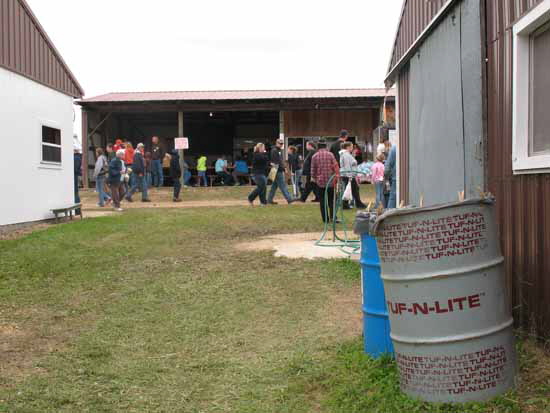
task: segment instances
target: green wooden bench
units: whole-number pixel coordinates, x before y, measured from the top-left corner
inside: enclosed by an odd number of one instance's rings
[[[51,209],[51,212],[55,215],[56,223],[60,222],[59,221],[59,215],[65,214],[63,215],[66,217],[70,217],[71,221],[73,218],[73,211],[75,216],[80,214],[80,218],[83,219],[82,210],[82,204],[78,203],[80,204],[76,204],[66,207],[54,209]]]

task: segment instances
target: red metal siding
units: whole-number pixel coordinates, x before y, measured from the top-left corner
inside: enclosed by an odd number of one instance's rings
[[[550,325],[550,312],[547,304],[550,300],[550,219],[548,209],[550,202],[550,174],[543,174],[514,176],[512,168],[512,88],[513,84],[512,37],[511,25],[524,14],[538,4],[541,0],[486,0],[487,23],[486,21],[488,62],[487,71],[487,116],[488,188],[497,198],[498,217],[501,233],[502,248],[506,259],[506,273],[511,292],[516,319],[520,325],[542,336],[548,336]]]
[[[82,97],[84,92],[47,36],[40,24],[24,0],[0,0],[0,66],[29,78],[68,95],[75,97]]]

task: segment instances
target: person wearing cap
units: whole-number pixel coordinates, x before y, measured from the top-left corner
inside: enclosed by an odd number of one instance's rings
[[[134,193],[140,190],[142,195],[142,202],[151,202],[148,196],[148,189],[145,176],[146,170],[146,164],[143,152],[144,152],[144,143],[139,143],[136,148],[133,158],[132,163],[132,174],[134,177],[133,183],[130,190],[125,197],[128,202],[133,202],[132,197]]]
[[[348,139],[349,134],[347,130],[343,128],[340,132],[340,136],[338,140],[331,145],[330,150],[330,151],[334,156],[339,165],[340,162],[340,152],[342,149],[342,144],[346,142]]]
[[[113,206],[116,211],[122,211],[120,204],[121,200],[124,195],[124,187],[123,185],[124,175],[126,172],[126,168],[124,164],[123,159],[125,155],[125,149],[119,149],[116,153],[116,157],[109,163],[108,182],[110,186],[111,190],[111,194],[113,202]]]
[[[268,204],[276,205],[277,204],[274,200],[275,194],[279,187],[289,205],[297,200],[292,198],[289,192],[285,178],[285,162],[283,156],[284,139],[277,139],[276,144],[271,150],[270,155],[270,161],[272,168],[277,168],[277,172],[268,197]]]

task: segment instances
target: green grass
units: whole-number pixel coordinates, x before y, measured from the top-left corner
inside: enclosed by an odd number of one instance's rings
[[[362,354],[360,331],[343,329],[351,310],[340,304],[360,290],[358,264],[344,260],[322,262],[274,258],[270,252],[245,252],[232,248],[233,243],[253,240],[269,234],[321,231],[317,205],[264,208],[225,207],[160,210],[132,210],[120,215],[91,219],[53,227],[16,240],[0,242],[0,412],[297,412],[515,412],[527,398],[515,393],[508,398],[522,398],[515,404],[502,399],[489,404],[469,406],[464,410],[430,406],[410,400],[399,393],[395,365],[389,360],[373,361]],[[529,372],[539,367],[538,361],[531,359],[525,364]]]

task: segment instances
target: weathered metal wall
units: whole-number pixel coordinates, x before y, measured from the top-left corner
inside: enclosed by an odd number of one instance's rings
[[[391,60],[391,67],[394,67],[405,54],[443,6],[447,3],[447,0],[404,0],[404,4],[401,18],[395,42],[393,53]]]
[[[0,66],[57,90],[73,97],[82,97],[84,92],[68,68],[25,1],[21,0],[0,0]]]
[[[511,25],[521,16],[538,4],[541,0],[486,0],[487,61],[487,127],[488,189],[496,196],[503,253],[506,259],[505,265],[508,282],[512,287],[513,304],[516,321],[538,335],[548,337],[550,333],[550,233],[550,174],[539,174],[514,176],[512,169],[512,34]]]
[[[399,144],[398,148],[399,168],[398,186],[399,188],[399,203],[403,202],[405,204],[409,204],[409,113],[410,77],[409,75],[410,71],[408,63],[399,74],[397,82],[398,84],[398,121]]]
[[[409,201],[418,205],[422,197],[426,206],[455,201],[459,192],[465,191],[467,197],[475,197],[484,185],[484,172],[481,146],[483,130],[482,117],[481,66],[482,62],[479,0],[465,0],[457,3],[424,42],[410,62],[409,131]]]
[[[350,135],[358,137],[362,142],[371,138],[373,130],[378,126],[379,118],[379,111],[375,109],[367,109],[365,110],[323,110],[301,111],[284,111],[285,127],[285,135],[289,137],[316,136],[338,136],[341,129],[346,128],[350,133]]]

